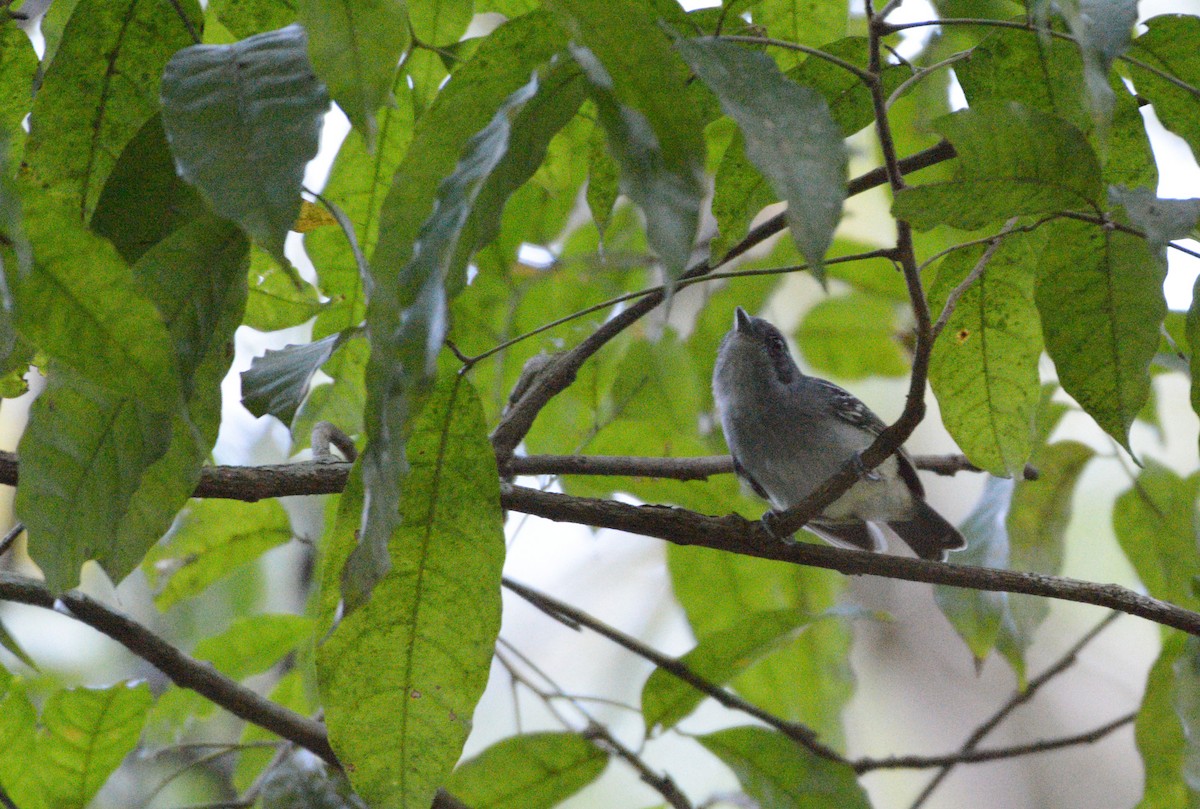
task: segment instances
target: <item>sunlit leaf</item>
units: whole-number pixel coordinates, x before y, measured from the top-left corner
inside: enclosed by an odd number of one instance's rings
[[[1132,488],[1120,495],[1113,505],[1113,527],[1121,546],[1145,588],[1152,595],[1194,611],[1200,605],[1194,582],[1200,571],[1196,551],[1198,536],[1197,496],[1200,492],[1200,472],[1183,479],[1166,467],[1151,461],[1136,479]]]
[[[842,379],[860,379],[870,376],[899,376],[907,373],[909,368],[908,358],[900,339],[900,330],[895,302],[877,296],[854,292],[848,295],[827,298],[808,311],[796,332],[797,344],[806,361],[818,372]]]
[[[460,765],[447,781],[447,790],[459,800],[476,809],[551,809],[596,779],[607,766],[608,757],[595,743],[573,733],[544,732],[521,735],[502,740]]]

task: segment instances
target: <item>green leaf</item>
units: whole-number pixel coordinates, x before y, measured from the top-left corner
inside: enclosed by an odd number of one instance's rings
[[[248,297],[244,324],[259,331],[273,331],[300,325],[323,312],[326,308],[316,288],[304,281],[298,289],[292,276],[269,258],[266,253],[256,249],[252,251],[250,260]]]
[[[236,37],[244,39],[253,35],[282,28],[297,20],[296,0],[224,0],[224,2],[214,2],[209,5],[210,14],[215,5],[217,19]]]
[[[818,371],[842,379],[861,379],[872,375],[899,376],[908,373],[909,361],[900,339],[901,332],[895,302],[875,295],[852,292],[847,295],[826,298],[806,313],[796,333],[798,346],[805,359]]]
[[[723,110],[737,122],[744,136],[745,155],[770,182],[779,199],[787,202],[787,222],[793,239],[817,276],[821,278],[821,265],[840,218],[845,195],[847,159],[842,132],[831,117],[825,98],[811,88],[800,86],[784,78],[769,57],[744,47],[714,39],[680,39],[676,46],[697,75],[719,98]]]
[[[699,742],[732,770],[748,795],[763,809],[868,809],[870,804],[851,767],[819,758],[781,734],[759,727],[736,727],[696,738]]]
[[[610,221],[619,192],[619,171],[617,165],[607,151],[603,127],[597,123],[592,129],[589,141],[586,199],[590,213],[602,238]]]
[[[796,67],[786,72],[787,78],[798,84],[813,88],[824,97],[828,105],[830,115],[840,128],[844,137],[849,137],[874,122],[874,108],[870,88],[857,76],[841,66],[811,54]],[[867,70],[869,65],[869,40],[865,37],[848,37],[819,45],[821,51]],[[884,63],[882,71],[882,83],[885,96],[890,96],[910,73],[898,65]]]
[[[1147,250],[1143,240],[1116,230],[1071,220],[1061,220],[1044,225],[1045,245],[1040,258],[1040,275],[1036,295],[1046,348],[1056,366],[1062,386],[1110,436],[1128,449],[1128,430],[1149,395],[1150,381],[1148,368],[1160,341],[1159,329],[1167,310],[1162,288],[1165,273],[1164,261]]]
[[[1024,233],[1007,236],[991,255],[981,275],[965,290],[934,344],[930,360],[929,381],[938,399],[944,425],[973,464],[1000,476],[1019,474],[1030,454],[1034,419],[1040,395],[1038,364],[1041,354],[1041,329],[1034,301],[1037,249],[1041,239]],[[932,311],[941,313],[950,295],[974,270],[985,255],[984,246],[951,252],[939,265],[937,280],[929,292]]]
[[[1200,608],[1200,600],[1194,586],[1194,580],[1200,573],[1196,552],[1198,537],[1197,496],[1200,492],[1200,473],[1182,479],[1169,469],[1151,461],[1136,479],[1132,488],[1118,497],[1113,506],[1113,527],[1121,546],[1145,588],[1151,595],[1192,610]]]
[[[34,252],[33,270],[15,288],[19,332],[53,360],[68,367],[87,380],[110,391],[137,397],[141,407],[170,412],[178,403],[179,387],[170,338],[157,310],[134,286],[131,271],[109,242],[86,231],[75,216],[44,194],[30,193],[25,198],[24,225]]]
[[[111,393],[64,369],[51,372],[46,388],[31,408],[29,424],[19,444],[22,472],[14,508],[28,528],[31,554],[45,575],[47,587],[56,593],[75,585],[81,564],[93,558],[113,573],[126,568],[122,549],[114,543],[117,531],[146,469],[165,454],[170,443],[171,415],[144,407],[137,398]]]
[[[1085,78],[1091,104],[1098,118],[1105,118],[1111,109],[1113,93],[1108,81],[1108,72],[1114,59],[1123,54],[1130,44],[1132,30],[1138,19],[1137,0],[1067,0],[1055,5],[1065,19],[1077,43],[1083,59]]]
[[[148,250],[179,228],[207,212],[207,207],[195,190],[177,176],[160,115],[154,114],[130,140],[114,165],[96,205],[90,224],[92,230],[110,240],[125,260],[133,264]]]
[[[276,501],[268,500],[255,503],[212,499],[194,501],[181,518],[178,528],[162,543],[153,547],[143,560],[143,569],[156,592],[155,603],[160,611],[166,611],[179,602],[197,595],[241,566],[256,559],[266,551],[291,540],[292,533],[286,514]]]
[[[361,544],[348,563],[345,593],[348,609],[358,606],[386,567],[382,551],[396,524],[396,507],[401,495],[399,476],[404,471],[403,448],[410,421],[418,412],[436,374],[436,360],[447,330],[447,296],[458,292],[465,280],[452,275],[468,220],[483,189],[492,180],[510,148],[511,121],[533,97],[539,84],[536,76],[505,100],[490,122],[469,141],[454,172],[440,186],[433,213],[417,234],[413,254],[394,278],[388,274],[394,254],[378,252],[371,271],[376,282],[366,314],[371,351],[366,370],[367,399],[364,420],[368,441],[364,456],[364,483],[369,494]]]
[[[596,744],[575,733],[557,732],[542,732],[511,737],[494,744],[475,757],[462,763],[449,778],[445,788],[463,803],[477,809],[552,809],[599,777],[607,765],[608,757]]]
[[[1156,187],[1157,171],[1138,103],[1117,75],[1105,80],[1113,87],[1110,95],[1115,102],[1110,121],[1098,120],[1090,101],[1090,94],[1086,85],[1084,64],[1078,46],[1073,42],[1030,35],[1029,31],[1013,29],[994,29],[971,51],[971,58],[955,63],[955,71],[969,104],[973,107],[986,102],[1013,101],[1066,120],[1090,138],[1104,164],[1104,183]],[[1029,81],[1031,74],[1039,77],[1037,81]]]
[[[1009,561],[1009,539],[1005,522],[1015,484],[1012,480],[988,476],[976,507],[959,527],[966,542],[966,548],[953,556],[956,563],[1006,569]],[[977,662],[984,661],[995,644],[1003,621],[1009,620],[1007,593],[934,585],[934,596],[939,607],[968,647]]]
[[[1192,773],[1198,751],[1196,745],[1196,719],[1200,714],[1200,652],[1195,639],[1173,631],[1165,636],[1161,652],[1149,674],[1144,698],[1135,722],[1135,738],[1145,771],[1144,795],[1137,809],[1193,809],[1200,804],[1200,791]]]
[[[403,519],[390,543],[391,569],[377,585],[370,601],[345,617],[318,651],[318,666],[330,740],[358,792],[370,803],[406,809],[427,809],[461,753],[475,705],[485,686],[500,619],[500,579],[504,547],[495,462],[477,397],[464,377],[452,374],[435,389],[413,428],[407,451],[411,471],[404,480]]]
[[[23,809],[48,809],[48,796],[41,782],[41,774],[36,767],[30,766],[30,762],[38,761],[38,719],[36,711],[27,694],[24,682],[18,678],[11,684],[5,697],[0,702],[0,738],[5,739],[5,755],[0,756],[0,784],[13,802]]]
[[[746,155],[743,134],[737,131],[724,152],[716,171],[712,212],[717,224],[719,233],[709,247],[714,257],[722,257],[747,234],[752,220],[763,208],[777,201],[776,195],[768,182],[752,164]]]
[[[312,619],[304,616],[285,614],[261,614],[235,619],[227,631],[203,638],[196,646],[192,654],[197,660],[209,662],[219,671],[231,678],[239,681],[266,671],[310,638],[314,624]]]
[[[815,3],[810,0],[760,0],[751,5],[753,25],[765,27],[771,37],[811,47],[817,47],[843,36],[846,32],[849,14],[849,4],[841,2],[825,2]],[[793,61],[800,55],[789,50],[781,59],[785,62]]]
[[[284,239],[300,211],[300,188],[306,164],[316,155],[319,135],[329,103],[325,88],[317,79],[308,63],[306,35],[300,26],[291,26],[228,45],[196,45],[177,52],[166,66],[162,86],[163,122],[179,175],[197,188],[216,213],[239,224],[252,238],[282,264]]]
[[[792,640],[814,619],[806,610],[792,608],[750,614],[729,629],[699,638],[695,648],[678,660],[695,674],[714,685],[723,685],[770,653]],[[642,691],[642,707],[648,733],[657,728],[670,729],[693,711],[708,696],[666,670],[660,668],[651,673]]]
[[[473,3],[469,0],[423,0],[409,4],[409,15],[414,34],[421,43],[436,47],[452,45],[458,41],[470,22],[473,14]]]
[[[122,683],[105,689],[81,688],[54,693],[45,703],[41,717],[43,728],[37,743],[39,763],[32,768],[38,770],[51,806],[82,807],[87,805],[126,756],[135,749],[153,698],[149,686],[144,683],[135,685]]]
[[[621,190],[644,210],[648,240],[663,262],[670,278],[681,274],[692,248],[698,223],[705,152],[700,114],[694,104],[680,102],[688,93],[688,69],[658,27],[656,18],[644,4],[631,0],[555,0],[548,4],[557,14],[573,40],[572,52],[588,77],[601,122],[607,132],[609,148],[620,169]]]
[[[9,144],[17,143],[25,137],[22,123],[31,106],[33,91],[32,85],[38,68],[38,56],[28,35],[10,17],[0,23],[0,128]]]
[[[198,29],[202,13],[194,0],[182,0],[175,11],[164,10],[158,0],[81,0],[71,15],[60,44],[34,101],[25,161],[35,183],[60,197],[85,222],[89,219],[108,176],[124,147],[158,108],[160,75],[172,53],[193,42],[192,32]]]
[[[404,0],[301,0],[299,18],[310,36],[309,51],[314,69],[328,85],[330,94],[355,127],[363,133],[369,150],[373,150],[376,136],[376,110],[390,101],[390,89],[401,57],[411,40]]]
[[[1013,216],[1099,206],[1102,199],[1101,170],[1097,159],[1082,133],[1068,122],[1019,104],[990,102],[937,119],[933,126],[954,145],[958,155],[954,179],[911,187],[897,193],[892,213],[924,231],[942,223],[972,231]]]
[[[308,344],[289,345],[279,350],[269,350],[252,361],[250,368],[241,373],[243,404],[254,416],[273,415],[286,425],[290,425],[295,414],[306,394],[313,375],[357,330],[347,330]]]
[[[1186,335],[1189,352],[1191,358],[1190,363],[1191,389],[1190,398],[1193,412],[1200,414],[1200,276],[1193,285],[1192,300],[1186,319]]]
[[[1200,155],[1200,89],[1200,63],[1194,57],[1200,50],[1200,18],[1184,14],[1167,14],[1146,20],[1147,31],[1134,40],[1128,55],[1182,81],[1183,87],[1134,64],[1127,67],[1139,95],[1150,100],[1159,119],[1166,128],[1182,137],[1192,149],[1193,155]]]
[[[1132,224],[1143,231],[1149,248],[1156,253],[1165,249],[1170,240],[1188,238],[1200,219],[1200,199],[1160,199],[1153,190],[1145,188],[1126,189],[1117,185],[1109,188],[1109,199],[1111,203],[1124,207]]]
[[[694,634],[698,637],[736,628],[747,614],[792,608],[816,615],[833,606],[845,586],[845,578],[831,572],[727,554],[700,548],[670,546],[668,560],[675,593],[686,612]],[[853,693],[853,674],[849,667],[850,633],[843,621],[822,621],[812,624],[789,645],[759,662],[732,682],[735,691],[752,702],[784,718],[803,722],[814,729],[829,744],[837,745],[842,736],[842,710]],[[805,683],[805,688],[781,687],[782,683]]]

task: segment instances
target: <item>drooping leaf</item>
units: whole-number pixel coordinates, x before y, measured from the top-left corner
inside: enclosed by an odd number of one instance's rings
[[[851,767],[817,757],[783,735],[762,727],[737,727],[698,737],[698,741],[719,758],[735,773],[742,787],[761,809],[868,809],[870,804]]]
[[[941,224],[972,230],[1015,216],[1099,205],[1102,200],[1100,164],[1081,132],[1067,122],[1020,104],[990,102],[940,118],[933,124],[955,147],[958,154],[954,179],[910,187],[897,194],[893,207],[894,214],[922,230]]]
[[[306,164],[316,155],[320,129],[329,104],[327,92],[308,64],[306,33],[298,26],[291,26],[228,45],[197,45],[178,51],[166,66],[162,84],[163,123],[179,175],[198,189],[216,213],[238,223],[255,241],[283,264],[283,241],[300,211],[300,187]]]
[[[1200,18],[1185,14],[1165,14],[1146,21],[1147,31],[1135,39],[1129,52],[1130,56],[1181,81],[1185,86],[1181,86],[1154,72],[1135,65],[1128,68],[1139,95],[1150,100],[1158,117],[1165,127],[1183,138],[1191,148],[1194,155],[1200,155],[1200,86],[1200,65],[1194,57],[1200,46]]]
[[[108,176],[127,143],[158,108],[160,76],[171,55],[192,42],[201,20],[199,5],[193,0],[181,0],[176,11],[164,10],[158,0],[82,0],[75,7],[33,105],[25,162],[35,182],[60,198],[85,223],[90,217]]]
[[[1041,240],[1033,233],[1008,236],[989,257],[981,275],[964,291],[934,345],[930,359],[929,381],[938,399],[945,426],[971,462],[995,475],[1008,476],[1019,473],[1031,453],[1033,424],[1040,393],[1038,366],[1041,353],[1041,329],[1034,301],[1037,250]],[[954,290],[966,280],[984,258],[984,246],[955,251],[940,263],[936,282],[930,292],[932,311],[939,314]]]
[[[1128,430],[1148,397],[1150,385],[1148,367],[1159,344],[1159,328],[1167,311],[1162,288],[1165,259],[1153,255],[1142,240],[1119,231],[1071,220],[1061,220],[1046,225],[1036,297],[1046,348],[1055,363],[1062,386],[1107,433],[1128,449]]]
[[[798,346],[805,359],[818,372],[842,379],[860,379],[870,376],[899,376],[908,373],[909,362],[900,340],[900,331],[895,303],[879,296],[853,292],[848,295],[827,298],[808,311],[795,333]]]
[[[409,809],[426,809],[460,755],[476,703],[486,683],[500,616],[500,578],[504,549],[495,461],[477,398],[465,378],[453,374],[435,389],[414,427],[406,449],[411,470],[404,481],[403,519],[389,547],[392,565],[367,603],[345,617],[318,651],[320,681],[331,742],[359,794],[370,803]]]
[[[439,187],[433,213],[414,238],[412,255],[401,260],[394,240],[381,241],[372,264],[374,287],[366,315],[371,351],[365,373],[367,396],[364,423],[368,440],[363,459],[364,483],[369,493],[361,543],[346,565],[344,595],[350,610],[361,604],[387,566],[384,548],[396,524],[406,435],[436,375],[436,358],[447,332],[447,297],[459,291],[465,280],[450,275],[460,254],[465,229],[479,195],[502,165],[511,145],[512,120],[536,94],[539,82],[536,76],[505,99],[489,123],[468,141],[458,165]]]
[[[1195,639],[1177,631],[1165,635],[1162,649],[1148,677],[1145,694],[1135,723],[1135,737],[1145,771],[1144,795],[1136,809],[1190,809],[1200,804],[1200,787],[1190,774],[1192,763],[1200,752],[1196,747],[1196,720],[1200,713],[1200,652]]]
[[[30,768],[37,772],[45,788],[49,804],[53,806],[86,806],[125,757],[134,750],[141,734],[144,721],[153,700],[149,685],[120,683],[105,689],[79,688],[55,693],[46,701],[41,714],[42,731],[37,742],[38,762]]]
[[[699,638],[696,647],[679,659],[690,671],[714,685],[723,685],[766,655],[794,639],[814,618],[806,610],[785,609],[751,614],[729,629]],[[666,670],[660,668],[651,673],[642,691],[642,707],[648,732],[656,728],[669,729],[693,711],[707,696]]]
[[[845,195],[847,160],[842,131],[832,119],[825,98],[814,90],[786,80],[767,56],[740,46],[714,39],[680,39],[676,45],[687,62],[719,99],[723,110],[737,122],[743,134],[746,156],[771,184],[779,198],[787,203],[787,223],[799,250],[820,278],[822,262],[840,218]]]
[[[263,356],[255,358],[250,368],[241,374],[244,406],[256,416],[273,415],[286,425],[290,425],[297,410],[308,391],[310,381],[318,369],[349,339],[357,333],[353,329],[333,334],[312,343],[291,345],[279,350],[267,350]]]
[[[959,527],[966,542],[966,549],[954,554],[954,562],[1003,569],[1008,567],[1010,551],[1006,520],[1014,487],[1013,480],[988,476],[979,500],[972,512]],[[1009,620],[1007,593],[934,585],[934,595],[939,607],[968,647],[977,662],[985,659],[993,648],[1003,621]]]
[[[267,550],[289,541],[293,537],[286,514],[275,500],[267,500],[256,503],[212,499],[193,501],[176,531],[164,542],[152,548],[143,561],[143,569],[156,591],[155,602],[159,610],[166,611],[178,602],[196,595],[243,565],[256,559]]]
[[[552,809],[596,779],[606,767],[608,757],[596,744],[575,733],[542,732],[515,736],[498,742],[459,766],[447,781],[446,789],[459,800],[475,809]]]
[[[1182,479],[1169,469],[1154,462],[1148,462],[1131,488],[1116,499],[1113,509],[1113,527],[1121,546],[1145,588],[1152,595],[1194,611],[1200,604],[1194,581],[1200,572],[1196,551],[1198,539],[1197,496],[1200,492],[1200,473]]]
[[[328,85],[330,94],[357,129],[363,133],[369,150],[373,150],[376,136],[376,111],[389,102],[390,88],[401,57],[410,39],[405,3],[399,0],[301,0],[299,12],[301,21],[310,36],[309,49],[314,69]]]

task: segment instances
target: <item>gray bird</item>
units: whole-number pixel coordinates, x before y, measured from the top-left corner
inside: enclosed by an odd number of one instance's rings
[[[781,332],[766,320],[750,316],[738,306],[733,327],[721,342],[713,375],[713,391],[717,412],[739,476],[778,511],[794,506],[863,450],[886,428],[883,422],[853,395],[831,382],[803,374],[792,358]],[[961,533],[925,502],[923,486],[909,457],[901,450],[868,473],[806,527],[833,544],[871,551],[881,551],[885,544],[880,524],[887,525],[922,558],[945,561],[947,551],[965,547]]]

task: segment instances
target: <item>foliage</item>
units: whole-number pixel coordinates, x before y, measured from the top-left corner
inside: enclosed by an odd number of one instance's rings
[[[41,63],[10,4],[0,4],[0,394],[18,396],[27,368],[39,392],[20,444],[15,510],[41,578],[0,573],[0,597],[57,608],[97,626],[172,679],[84,688],[41,671],[1,623],[0,643],[22,662],[0,670],[0,796],[19,807],[82,807],[119,781],[147,802],[155,788],[131,751],[178,752],[177,741],[222,738],[237,763],[209,775],[262,805],[551,807],[588,788],[610,764],[630,767],[676,809],[701,796],[663,776],[555,684],[536,683],[499,640],[511,447],[492,446],[490,432],[530,414],[517,455],[670,458],[723,454],[707,380],[734,305],[796,315],[792,336],[807,368],[846,380],[927,375],[946,431],[988,481],[962,529],[970,547],[950,560],[1058,580],[1077,487],[1097,458],[1123,452],[1132,482],[1114,504],[1111,529],[1149,596],[1200,611],[1200,473],[1166,467],[1138,424],[1157,420],[1153,373],[1190,374],[1191,408],[1200,413],[1200,297],[1187,313],[1170,313],[1162,289],[1169,253],[1197,234],[1200,200],[1161,200],[1141,104],[1200,156],[1200,17],[1164,14],[1135,29],[1133,3],[1028,3],[934,4],[958,22],[924,44],[847,0],[738,0],[690,11],[669,0],[144,0],[55,0],[44,22]],[[879,620],[852,605],[842,574],[750,556],[751,545],[715,549],[679,533],[667,555],[672,587],[698,643],[673,662],[615,631],[608,636],[659,665],[640,684],[643,739],[676,733],[715,692],[769,726],[727,726],[694,739],[761,807],[870,806],[860,775],[884,764],[845,756],[842,721],[856,686],[849,659],[853,620]],[[328,502],[325,530],[294,528],[279,503],[189,498],[209,478],[236,330],[308,327],[311,339],[261,356],[240,376],[243,407],[285,425],[298,449],[324,419],[350,432],[362,453]],[[1197,639],[1168,631],[1135,725],[1150,808],[1197,806],[1195,733],[1200,724]],[[999,654],[1022,681],[1047,602],[1028,595],[938,585],[936,602],[977,662]],[[633,473],[561,478],[561,502],[588,508],[628,500],[758,518],[763,509],[728,473],[702,482]],[[459,763],[488,675],[573,712],[560,730],[518,733]],[[153,589],[155,633],[70,594],[88,562]],[[312,540],[306,575],[290,584],[303,615],[260,611],[261,557],[298,534]],[[322,190],[303,186],[332,102],[351,122]],[[871,223],[878,243],[859,244],[837,228],[859,214],[849,194],[886,185],[891,221]],[[1068,410],[1112,438],[1096,447],[1051,435]],[[279,734],[324,758],[333,771],[260,749]],[[953,67],[967,106],[951,110],[946,78]],[[862,155],[887,171],[853,180]],[[250,722],[232,731],[216,705]],[[680,665],[711,687],[678,679]]]

